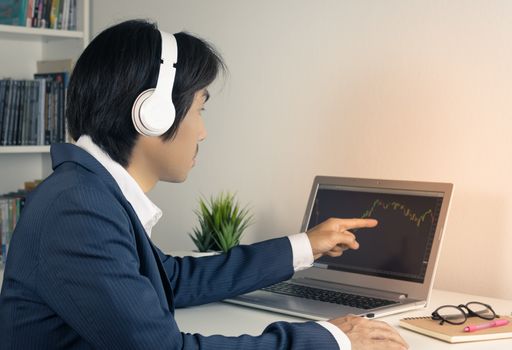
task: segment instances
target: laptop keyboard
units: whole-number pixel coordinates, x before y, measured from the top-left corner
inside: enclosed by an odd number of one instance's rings
[[[298,297],[313,300],[349,306],[367,310],[398,303],[395,301],[381,299],[346,293],[327,290],[294,284],[286,282],[283,282],[261,289],[266,291]]]

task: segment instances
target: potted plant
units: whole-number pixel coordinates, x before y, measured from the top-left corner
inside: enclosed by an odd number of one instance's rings
[[[244,231],[248,226],[252,224],[252,217],[247,207],[241,208],[239,203],[235,199],[235,195],[228,192],[223,192],[216,197],[212,197],[208,200],[203,197],[199,199],[199,209],[195,211],[199,221],[199,227],[193,228],[193,234],[189,234],[199,252],[207,252],[216,251],[227,252],[233,247],[239,244]]]

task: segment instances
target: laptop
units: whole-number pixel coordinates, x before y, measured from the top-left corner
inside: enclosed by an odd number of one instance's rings
[[[419,182],[338,177],[316,176],[313,183],[301,229],[303,233],[331,217],[348,218],[376,218],[379,222],[378,227],[353,230],[361,247],[357,250],[347,250],[339,257],[324,256],[314,262],[313,267],[295,273],[292,279],[266,288],[225,300],[231,303],[278,312],[313,320],[325,320],[351,314],[374,318],[427,306],[433,283],[440,250],[443,232],[445,228],[453,185],[449,183]]]

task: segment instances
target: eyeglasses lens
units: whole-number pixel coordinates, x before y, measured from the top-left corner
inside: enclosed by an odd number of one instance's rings
[[[476,302],[472,302],[467,304],[467,308],[471,311],[475,313],[480,317],[486,319],[493,319],[495,316],[493,312],[487,305]]]
[[[453,306],[446,306],[441,308],[437,311],[440,317],[446,321],[456,324],[459,323],[463,323],[466,319],[466,317],[464,313],[459,309]]]

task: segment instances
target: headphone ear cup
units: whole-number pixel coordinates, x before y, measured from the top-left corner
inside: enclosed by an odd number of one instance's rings
[[[135,128],[140,134],[148,136],[152,136],[150,131],[144,124],[143,120],[146,120],[145,115],[143,115],[142,107],[148,100],[152,95],[155,89],[148,89],[139,94],[132,106],[132,121]]]
[[[146,90],[140,93],[132,105],[132,121],[135,128],[141,135],[153,137],[162,135],[172,127],[175,119],[175,108],[172,99],[172,92],[176,70],[175,65],[177,62],[177,45],[176,38],[171,34],[164,32],[160,32],[162,48],[158,77],[155,89]]]

